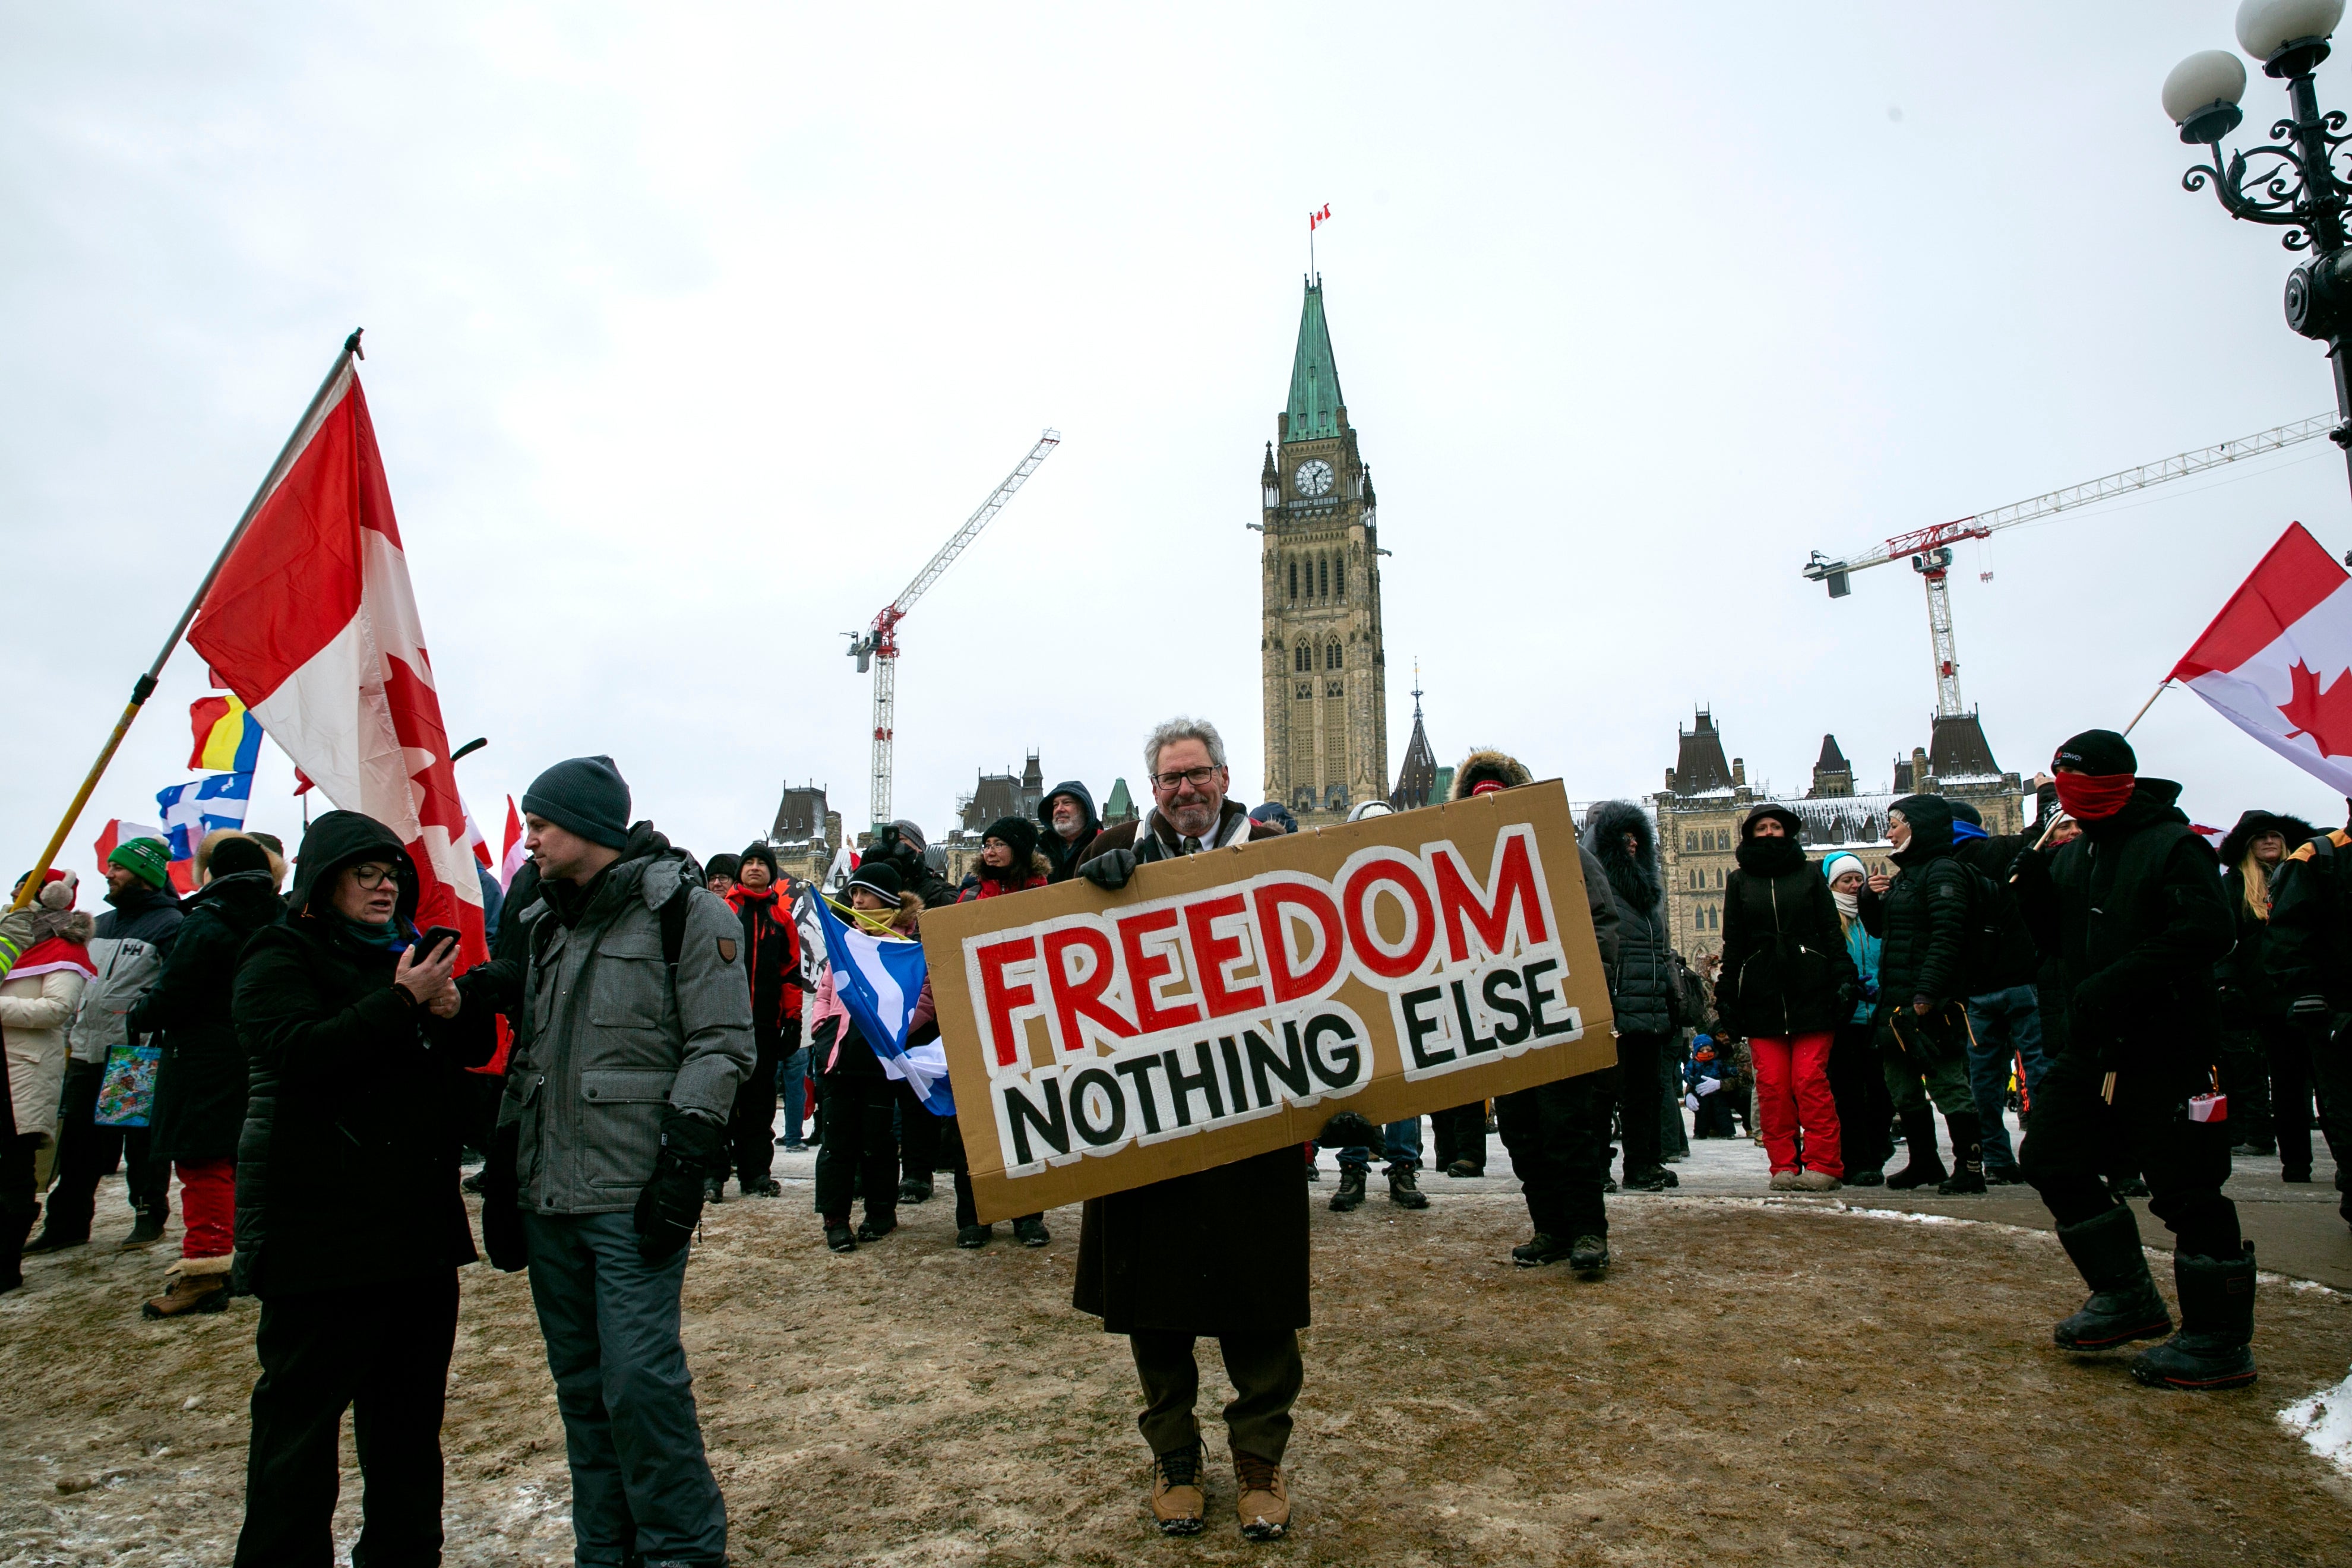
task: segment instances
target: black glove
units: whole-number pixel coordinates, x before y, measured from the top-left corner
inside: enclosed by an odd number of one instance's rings
[[[529,1266],[528,1241],[520,1219],[518,1167],[520,1124],[511,1122],[497,1129],[481,1174],[483,1248],[492,1265],[502,1272],[515,1272]]]
[[[1133,851],[1124,848],[1112,848],[1084,863],[1078,870],[1081,877],[1106,891],[1117,891],[1122,889],[1134,874],[1139,863]]]
[[[1345,1148],[1359,1147],[1378,1149],[1384,1146],[1384,1131],[1355,1110],[1342,1110],[1326,1121],[1315,1142],[1319,1148]]]
[[[704,1199],[704,1182],[725,1156],[726,1131],[723,1125],[673,1107],[665,1110],[661,1148],[653,1174],[642,1190],[633,1215],[641,1256],[650,1262],[664,1262],[684,1247],[698,1224]]]

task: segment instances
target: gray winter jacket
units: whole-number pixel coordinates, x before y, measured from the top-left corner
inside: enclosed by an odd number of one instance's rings
[[[543,900],[529,912],[523,1007],[499,1121],[520,1124],[517,1165],[521,1206],[530,1213],[583,1215],[629,1211],[656,1166],[665,1110],[672,1106],[724,1121],[755,1057],[750,994],[737,913],[692,878],[673,983],[664,958],[660,910],[687,878],[691,865],[641,823],[624,860],[612,865],[575,926],[567,928]]]

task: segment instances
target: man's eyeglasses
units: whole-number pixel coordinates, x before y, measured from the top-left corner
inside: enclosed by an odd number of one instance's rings
[[[352,874],[360,888],[364,890],[375,890],[395,876],[395,869],[390,866],[363,865],[352,868]]]
[[[1157,789],[1165,792],[1172,792],[1183,784],[1189,784],[1197,788],[1204,785],[1212,780],[1219,770],[1217,766],[1208,765],[1152,775],[1151,781]]]

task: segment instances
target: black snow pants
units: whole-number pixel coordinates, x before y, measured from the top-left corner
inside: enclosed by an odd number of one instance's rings
[[[779,1030],[775,1026],[754,1024],[756,1062],[739,1086],[731,1109],[729,1126],[732,1169],[742,1190],[748,1192],[768,1182],[773,1163],[778,1065],[785,1053]]]
[[[2102,1176],[2137,1169],[2150,1189],[2150,1211],[2173,1232],[2179,1251],[2230,1260],[2239,1257],[2241,1237],[2236,1209],[2222,1189],[2231,1173],[2231,1126],[2226,1121],[2192,1122],[2179,1075],[2153,1066],[2123,1066],[2116,1070],[2112,1102],[2103,1093],[2106,1073],[2094,1049],[2076,1042],[2050,1064],[2029,1112],[2021,1158],[2022,1170],[2060,1226],[2080,1225],[2116,1205]]]
[[[1580,1236],[1606,1237],[1608,1227],[1602,1195],[1615,1152],[1610,1142],[1611,1113],[1619,1091],[1617,1068],[1612,1068],[1505,1094],[1496,1100],[1498,1129],[1521,1184],[1535,1231],[1570,1242]]]

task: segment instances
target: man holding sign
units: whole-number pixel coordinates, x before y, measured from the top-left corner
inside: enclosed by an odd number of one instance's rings
[[[1615,1061],[1606,977],[1586,879],[1565,793],[1556,780],[1289,836],[1259,831],[1229,800],[1223,745],[1209,725],[1177,720],[1155,731],[1145,751],[1153,799],[1144,820],[1104,834],[1070,882],[929,912],[922,936],[981,1220],[1087,1201],[1074,1303],[1129,1339],[1147,1405],[1139,1423],[1156,1458],[1150,1511],[1169,1534],[1196,1533],[1204,1513],[1194,1341],[1216,1336],[1238,1393],[1226,1413],[1245,1534],[1265,1540],[1286,1533],[1290,1512],[1280,1468],[1302,1373],[1296,1331],[1308,1322],[1307,1215],[1300,1142],[1346,1147],[1376,1141],[1376,1125],[1566,1079],[1605,1075]]]
[[[1194,1534],[1203,1527],[1202,1448],[1194,1410],[1199,1381],[1193,1344],[1203,1334],[1216,1337],[1237,1397],[1224,1410],[1239,1486],[1242,1529],[1252,1539],[1276,1539],[1286,1531],[1290,1508],[1279,1468],[1292,1427],[1291,1408],[1304,1380],[1297,1331],[1308,1324],[1308,1234],[1305,1173],[1296,1149],[1287,1145],[1229,1163],[1089,1201],[1085,1205],[1074,1305],[1103,1320],[1106,1331],[1128,1333],[1147,1405],[1139,1424],[1156,1458],[1150,1507],[1164,1533]],[[1152,806],[1139,820],[1103,832],[1080,863],[1079,876],[1108,891],[1123,889],[1139,866],[1283,834],[1228,800],[1229,777],[1222,739],[1211,724],[1180,718],[1156,728],[1144,748]]]

